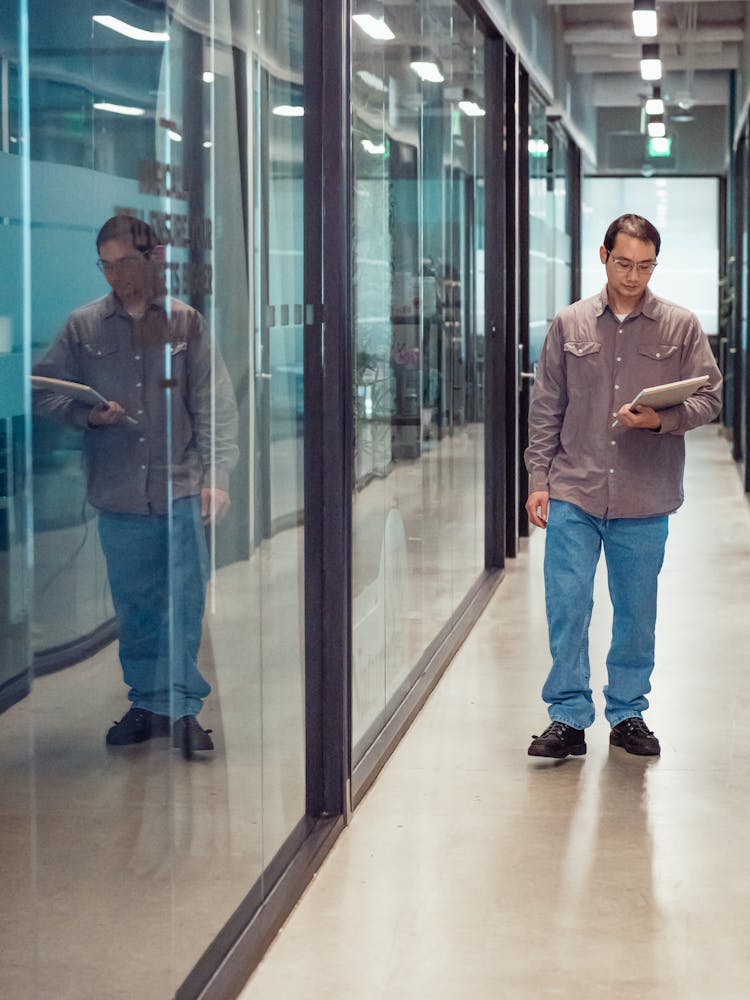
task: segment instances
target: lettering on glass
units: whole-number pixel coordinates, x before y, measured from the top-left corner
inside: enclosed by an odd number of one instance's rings
[[[191,249],[198,253],[210,250],[212,246],[212,222],[210,218],[179,211],[166,212],[157,210],[146,211],[139,208],[115,205],[114,214],[124,214],[143,219],[151,226],[160,244],[177,249]],[[156,160],[140,160],[138,172],[138,184],[140,193],[161,198],[169,198],[185,203],[189,197],[190,185],[188,176],[181,166],[166,163]],[[170,293],[177,296],[204,296],[212,294],[213,275],[211,264],[205,263],[172,260],[165,264],[165,276]]]

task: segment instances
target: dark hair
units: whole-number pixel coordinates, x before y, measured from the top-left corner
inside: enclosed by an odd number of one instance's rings
[[[655,248],[655,257],[659,254],[661,239],[659,232],[648,220],[641,216],[634,214],[624,214],[613,221],[608,228],[604,237],[603,244],[607,251],[612,252],[617,236],[620,232],[645,242],[652,242]]]
[[[151,227],[142,220],[136,217],[127,215],[116,215],[105,222],[98,234],[96,240],[97,252],[105,242],[112,240],[130,239],[135,247],[140,253],[149,254],[158,244],[156,237]]]

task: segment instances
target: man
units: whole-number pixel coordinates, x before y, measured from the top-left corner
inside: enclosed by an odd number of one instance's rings
[[[559,758],[586,753],[584,730],[594,722],[588,651],[588,628],[592,610],[595,569],[603,545],[614,614],[611,644],[607,659],[608,682],[604,689],[606,717],[611,727],[610,744],[635,755],[654,756],[660,753],[659,741],[643,720],[654,662],[657,580],[663,559],[670,514],[683,503],[684,433],[713,419],[719,414],[721,377],[698,319],[687,310],[657,297],[647,288],[660,250],[660,235],[647,219],[628,213],[610,224],[599,252],[608,279],[602,293],[567,307],[553,320],[540,357],[530,413],[530,444],[524,455],[531,482],[526,508],[531,523],[546,530],[544,577],[552,665],[542,692],[552,722],[540,736],[534,736],[527,752],[532,756]],[[658,411],[643,405],[631,410],[629,404],[641,388],[707,374],[709,382],[683,403]]]
[[[35,392],[35,411],[83,430],[88,500],[98,511],[98,523],[119,630],[119,654],[132,708],[107,732],[106,743],[118,747],[172,734],[172,744],[190,756],[194,750],[213,750],[212,738],[195,719],[211,689],[197,667],[208,570],[205,525],[221,518],[229,508],[229,475],[237,459],[237,412],[230,380],[221,358],[212,349],[204,317],[184,303],[164,295],[163,272],[153,231],[138,219],[123,215],[110,218],[97,235],[98,263],[112,292],[75,310],[33,373],[90,385],[109,401],[95,406],[50,391]]]

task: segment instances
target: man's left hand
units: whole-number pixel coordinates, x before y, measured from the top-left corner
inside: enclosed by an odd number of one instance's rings
[[[657,411],[650,407],[646,406],[638,406],[635,411],[631,410],[628,403],[619,409],[617,413],[617,422],[622,426],[628,428],[636,428],[654,430],[659,430],[661,427],[661,421]]]
[[[216,488],[205,487],[201,489],[201,514],[204,524],[209,524],[214,523],[222,519],[230,508],[230,499],[228,493],[222,489]]]

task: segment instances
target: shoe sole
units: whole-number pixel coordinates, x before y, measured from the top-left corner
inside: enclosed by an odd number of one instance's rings
[[[660,747],[656,749],[641,749],[627,746],[626,742],[621,742],[618,737],[611,735],[610,738],[610,746],[623,749],[627,753],[638,756],[660,756]]]
[[[108,734],[105,738],[105,743],[109,746],[125,746],[136,745],[154,739],[165,738],[171,735],[171,731],[168,729],[164,731],[149,732],[148,734],[139,735],[138,737],[123,740],[111,739]]]
[[[187,741],[172,741],[172,748],[180,750],[184,753],[190,753],[202,751],[205,752],[214,751],[214,746],[212,742],[210,745],[198,745],[192,744]]]
[[[581,756],[586,754],[587,748],[585,743],[581,744],[576,744],[565,748],[562,752],[556,753],[539,749],[535,749],[532,745],[528,750],[528,756],[540,757],[550,759],[564,759],[568,756]]]

